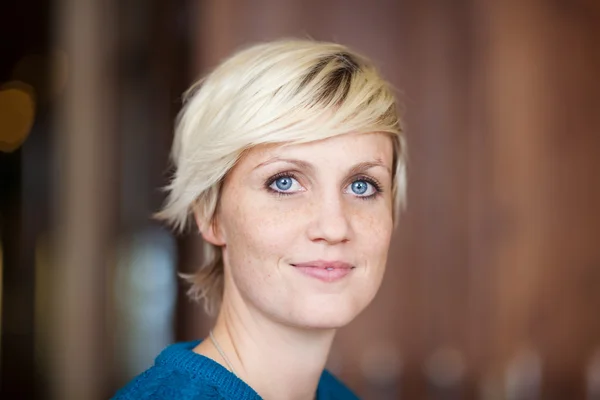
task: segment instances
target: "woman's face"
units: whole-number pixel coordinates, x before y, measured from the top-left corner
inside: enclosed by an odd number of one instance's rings
[[[230,173],[224,183],[217,218],[217,226],[211,241],[223,246],[226,277],[225,303],[234,298],[243,300],[245,304],[270,318],[289,325],[314,328],[335,328],[347,324],[370,303],[379,288],[384,272],[393,225],[392,216],[392,172],[393,148],[390,136],[380,133],[347,134],[307,144],[258,146],[248,151]]]

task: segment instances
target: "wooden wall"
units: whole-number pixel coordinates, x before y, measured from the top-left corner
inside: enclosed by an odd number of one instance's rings
[[[203,73],[242,44],[288,36],[306,36],[345,43],[375,59],[383,73],[402,92],[410,150],[409,204],[393,243],[385,282],[373,305],[346,329],[341,330],[332,353],[332,366],[365,398],[406,398],[573,399],[586,398],[586,365],[600,346],[600,154],[600,3],[592,0],[556,1],[441,1],[229,0],[209,0],[196,4],[195,71]]]

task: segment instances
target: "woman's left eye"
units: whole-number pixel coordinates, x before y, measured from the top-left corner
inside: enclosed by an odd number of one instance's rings
[[[368,197],[372,196],[378,192],[377,188],[371,183],[365,180],[356,180],[348,186],[347,190],[359,197]]]

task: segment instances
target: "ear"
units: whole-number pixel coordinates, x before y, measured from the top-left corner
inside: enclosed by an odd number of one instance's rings
[[[225,244],[224,236],[217,222],[217,217],[213,218],[213,221],[206,221],[200,214],[196,208],[194,214],[195,221],[200,233],[205,241],[216,246],[224,246]]]

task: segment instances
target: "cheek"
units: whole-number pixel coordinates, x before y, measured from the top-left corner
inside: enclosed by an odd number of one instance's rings
[[[393,222],[389,213],[384,213],[378,214],[369,214],[365,215],[361,218],[357,219],[355,231],[360,243],[360,250],[367,264],[372,268],[384,269],[390,244],[393,227]]]
[[[244,296],[256,303],[266,305],[271,304],[274,298],[283,299],[289,291],[283,283],[279,268],[282,258],[286,257],[298,236],[294,231],[296,223],[290,222],[290,212],[280,210],[271,202],[270,206],[265,206],[255,197],[248,199],[238,195],[236,206],[228,208],[228,212],[223,215],[226,235],[226,246],[227,260],[231,273],[231,277]]]
[[[358,259],[362,262],[364,267],[363,274],[359,282],[360,289],[356,293],[357,307],[361,309],[371,302],[380,288],[384,276],[393,227],[393,223],[390,216],[383,213],[380,215],[371,215],[359,220],[361,227],[356,231],[361,233],[357,238],[360,244],[357,249],[358,253]]]
[[[239,195],[235,206],[229,208],[230,212],[225,215],[225,221],[226,241],[229,248],[230,256],[245,257],[245,263],[282,257],[298,237],[299,223],[295,219],[299,213],[293,212],[287,207],[283,207],[276,201],[261,201],[260,195],[249,199]]]

